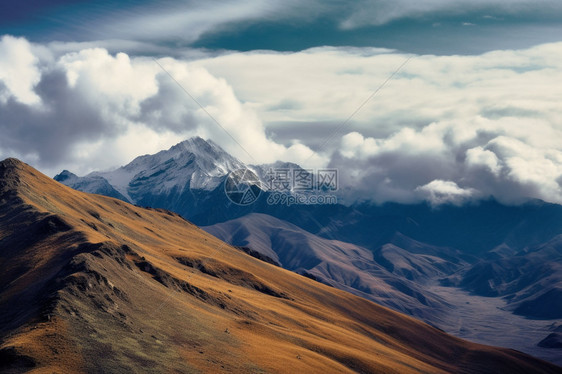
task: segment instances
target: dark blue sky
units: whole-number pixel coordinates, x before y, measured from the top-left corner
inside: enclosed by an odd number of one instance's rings
[[[228,30],[215,32],[211,31],[203,35],[193,45],[198,47],[240,50],[271,49],[283,51],[291,51],[326,45],[335,46],[373,47],[394,49],[409,53],[426,54],[478,54],[497,49],[516,49],[529,47],[533,45],[560,40],[562,27],[553,25],[557,32],[548,33],[549,24],[533,25],[524,23],[503,25],[494,20],[464,18],[440,20],[436,26],[432,22],[416,20],[399,20],[386,25],[366,27],[349,30],[339,30],[333,19],[323,19],[308,23],[295,25],[275,22],[250,22],[232,25]],[[462,25],[470,23],[474,25]]]
[[[536,2],[495,0],[486,3],[481,1],[458,1],[453,8],[448,0],[433,1],[429,4],[404,0],[393,3],[385,0],[364,0],[355,2],[310,0],[298,2],[288,1],[282,6],[263,1],[253,0],[223,2],[167,1],[47,1],[34,0],[23,2],[3,2],[0,6],[0,34],[23,36],[35,42],[67,41],[132,40],[170,47],[197,47],[209,49],[296,51],[318,46],[333,46],[380,47],[421,54],[477,54],[491,50],[527,48],[534,45],[562,40],[562,5],[546,0]]]

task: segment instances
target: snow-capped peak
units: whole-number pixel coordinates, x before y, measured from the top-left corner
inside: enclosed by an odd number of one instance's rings
[[[106,172],[92,172],[84,178],[97,178],[101,177],[107,180],[109,184],[130,201],[136,201],[139,193],[138,188],[138,180],[144,180],[143,184],[151,185],[152,193],[164,193],[173,189],[182,190],[186,188],[193,189],[211,190],[217,187],[223,179],[230,171],[245,167],[243,163],[229,154],[213,141],[203,139],[199,137],[192,137],[156,154],[139,156],[130,163],[115,170]],[[81,179],[66,170],[57,176],[59,181]]]

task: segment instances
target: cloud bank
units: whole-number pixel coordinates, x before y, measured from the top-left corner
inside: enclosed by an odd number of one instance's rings
[[[243,161],[261,163],[283,160],[300,163],[305,167],[329,166],[339,168],[342,193],[347,203],[359,199],[406,202],[426,200],[436,205],[447,203],[459,204],[492,196],[504,202],[516,203],[532,197],[562,204],[562,108],[559,102],[562,92],[562,54],[562,43],[546,44],[525,50],[497,51],[477,56],[416,56],[342,127],[347,118],[410,56],[375,48],[317,48],[295,53],[259,52],[233,53],[186,60],[171,57],[153,58],[109,53],[106,49],[32,44],[25,39],[5,36],[0,41],[0,157],[17,156],[52,174],[66,168],[81,173],[126,164],[137,155],[159,151],[193,135],[211,138]],[[197,100],[198,105],[179,87],[178,83]],[[223,128],[237,140],[232,140]]]
[[[280,143],[298,139],[317,151],[330,153],[330,166],[339,168],[344,188],[354,192],[347,201],[360,197],[381,202],[388,201],[411,202],[423,200],[458,203],[493,196],[504,202],[520,202],[531,197],[562,203],[562,157],[562,108],[558,99],[562,95],[562,62],[562,44],[554,43],[523,50],[496,51],[477,56],[416,56],[363,107],[346,126],[340,126],[409,56],[386,50],[363,48],[318,48],[296,53],[240,53],[200,60],[192,63],[207,68],[212,74],[224,77],[232,84],[241,100],[251,104],[265,124],[269,134]]]
[[[234,155],[247,162],[273,162],[279,159],[302,161],[302,155],[310,156],[313,152],[298,142],[286,147],[267,138],[263,124],[254,111],[238,99],[232,88],[224,79],[216,78],[201,67],[191,67],[188,63],[171,58],[162,58],[157,61],[143,57],[131,57],[124,53],[110,54],[103,48],[89,48],[57,55],[44,46],[33,45],[24,39],[5,36],[0,40],[0,66],[5,67],[0,74],[0,130],[3,135],[0,139],[0,153],[4,155],[14,154],[54,173],[61,164],[83,173],[89,170],[121,165],[137,155],[159,151],[195,134],[213,139]],[[316,156],[313,161],[326,163]],[[188,95],[198,99],[196,104]]]

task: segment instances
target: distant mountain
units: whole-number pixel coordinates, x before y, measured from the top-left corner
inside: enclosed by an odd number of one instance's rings
[[[195,137],[177,144],[168,150],[159,152],[153,155],[146,155],[137,157],[130,163],[113,171],[105,172],[94,172],[83,178],[78,178],[67,171],[56,176],[55,180],[64,183],[75,183],[81,179],[104,179],[125,197],[133,201],[144,198],[143,192],[148,189],[151,194],[166,194],[175,189],[208,190],[214,190],[230,171],[245,167],[243,163],[236,159],[210,140],[206,141],[199,137]]]
[[[507,300],[509,308],[515,313],[529,318],[544,319],[562,319],[562,234],[544,244],[527,249],[518,253],[488,260],[484,259],[456,274],[441,281],[445,284],[459,286],[479,295],[492,297],[499,296]]]
[[[514,206],[501,204],[492,198],[460,206],[446,205],[434,207],[427,203],[409,204],[387,203],[381,205],[368,202],[355,204],[336,211],[335,207],[316,207],[316,222],[307,222],[306,218],[298,222],[290,221],[307,230],[322,236],[330,235],[344,241],[355,243],[372,249],[388,242],[399,233],[420,242],[432,245],[457,249],[467,256],[478,257],[485,256],[488,252],[500,250],[515,252],[545,243],[562,233],[562,205],[552,204],[537,200]]]
[[[197,136],[178,144],[165,151],[152,155],[146,155],[138,157],[128,164],[113,171],[105,172],[95,172],[83,177],[77,177],[67,171],[55,176],[55,180],[81,191],[100,194],[115,197],[142,206],[148,206],[169,209],[177,212],[187,217],[197,214],[203,214],[207,212],[205,201],[211,198],[209,194],[215,192],[225,203],[229,203],[222,188],[225,179],[229,172],[246,167],[243,163],[236,159],[210,140],[206,141]]]
[[[66,170],[63,171],[54,178],[60,182],[77,190],[89,193],[94,193],[116,198],[128,202],[130,201],[123,195],[110,184],[107,179],[99,175],[93,175],[86,177],[79,177],[72,173]]]
[[[139,208],[112,198],[78,192],[52,180],[17,160],[9,159],[0,163],[0,372],[5,373],[42,372],[97,373],[133,372],[255,372],[324,373],[329,372],[408,373],[431,372],[494,373],[560,373],[561,368],[513,350],[480,345],[458,339],[430,326],[361,298],[311,280],[249,256],[208,234],[169,211]]]
[[[393,274],[420,284],[442,277],[446,274],[451,274],[470,264],[463,258],[468,258],[460,251],[445,247],[441,247],[425,244],[404,236],[403,234],[398,233],[389,240],[389,242],[373,250],[374,255],[373,260],[380,264]]]
[[[275,260],[283,267],[324,283],[372,300],[430,323],[440,324],[440,318],[451,306],[439,297],[425,290],[422,278],[426,280],[450,274],[461,267],[463,262],[453,263],[435,256],[424,254],[410,254],[405,250],[390,244],[380,249],[379,255],[385,259],[386,268],[376,261],[372,252],[362,247],[336,240],[328,240],[312,234],[292,224],[264,214],[253,213],[243,217],[211,226],[201,227],[206,231],[231,244],[239,246],[246,246]]]

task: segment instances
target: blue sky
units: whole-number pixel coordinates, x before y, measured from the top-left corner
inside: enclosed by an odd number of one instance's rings
[[[533,197],[562,204],[562,47],[562,2],[550,0],[423,0],[296,1],[229,0],[225,1],[132,1],[120,2],[54,1],[2,2],[0,10],[0,158],[17,156],[52,176],[64,168],[81,174],[126,164],[136,156],[165,149],[193,135],[210,138],[243,161],[255,164],[285,160],[311,167],[339,167],[343,189],[354,192],[350,199],[408,202],[424,200],[461,203],[491,196],[513,204]],[[185,94],[187,90],[205,110]],[[221,129],[207,113],[221,124]]]
[[[475,54],[497,49],[518,49],[559,40],[562,34],[562,5],[556,1],[522,1],[518,0],[470,1],[455,1],[441,0],[417,1],[404,0],[394,1],[377,0],[345,1],[293,1],[279,2],[250,0],[246,1],[201,2],[191,1],[36,1],[4,2],[0,7],[0,34],[20,35],[37,42],[61,41],[134,40],[176,47],[196,47],[245,51],[259,49],[286,51],[296,51],[319,46],[348,46],[389,48],[418,54]]]

